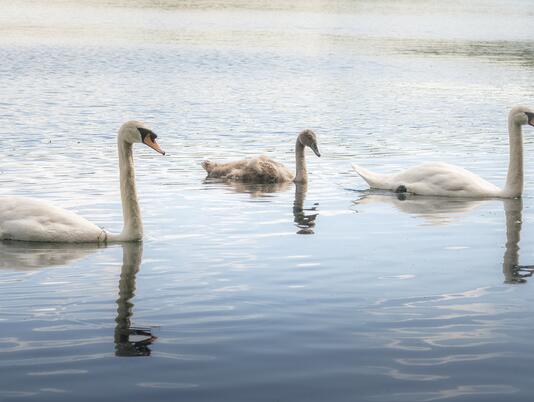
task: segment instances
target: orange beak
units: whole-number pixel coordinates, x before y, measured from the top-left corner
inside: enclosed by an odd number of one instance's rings
[[[150,135],[147,135],[143,141],[143,143],[147,145],[159,153],[163,155],[165,155],[165,151],[162,150],[159,145],[156,141],[152,139]]]

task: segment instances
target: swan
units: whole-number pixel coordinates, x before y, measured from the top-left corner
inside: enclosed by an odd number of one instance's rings
[[[134,165],[132,147],[133,143],[144,143],[156,151],[164,155],[165,153],[156,142],[157,135],[139,121],[129,121],[122,125],[118,133],[118,146],[121,194],[124,226],[122,232],[116,235],[107,232],[91,222],[71,211],[60,208],[48,202],[39,199],[16,196],[0,197],[0,240],[12,240],[42,242],[82,243],[96,243],[140,241],[143,235],[143,230],[135,183]]]
[[[371,188],[390,190],[401,193],[406,192],[422,195],[444,196],[451,197],[483,197],[516,198],[521,196],[523,188],[523,161],[522,138],[522,125],[528,124],[534,127],[534,112],[530,109],[523,106],[516,106],[511,109],[508,119],[509,140],[510,146],[509,155],[509,164],[505,187],[501,189],[469,171],[457,166],[444,163],[427,163],[411,168],[399,173],[388,175],[375,173],[354,164],[353,169],[368,183]]]
[[[298,135],[295,146],[296,166],[296,172],[295,176],[287,167],[265,156],[260,156],[255,158],[226,163],[218,163],[207,160],[202,162],[202,166],[208,174],[206,178],[218,178],[236,181],[266,183],[296,182],[305,183],[308,178],[304,151],[306,146],[312,149],[315,154],[320,157],[315,133],[311,130],[304,130]]]

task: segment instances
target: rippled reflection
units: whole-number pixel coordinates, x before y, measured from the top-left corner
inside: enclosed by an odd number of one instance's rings
[[[315,234],[314,230],[316,225],[316,219],[319,214],[317,211],[318,203],[314,203],[312,207],[308,208],[303,207],[308,187],[307,183],[294,183],[290,182],[278,183],[254,183],[227,181],[222,182],[227,185],[235,191],[241,193],[246,193],[251,195],[251,197],[261,197],[267,194],[286,191],[290,186],[295,185],[295,192],[292,213],[293,211],[294,222],[298,229],[296,234]]]
[[[304,203],[307,191],[307,183],[296,183],[295,190],[295,196],[294,200],[293,209],[294,221],[298,228],[297,234],[314,234],[314,229],[316,224],[316,220],[318,213],[307,213],[304,211],[317,211],[317,203],[312,207],[308,209],[304,209]]]
[[[357,205],[362,205],[374,203],[387,203],[395,206],[399,211],[421,217],[429,224],[434,225],[448,224],[474,210],[487,200],[456,199],[443,197],[427,197],[408,194],[387,194],[371,192],[352,202]],[[503,259],[503,271],[505,283],[526,283],[526,278],[532,276],[534,272],[534,265],[519,265],[519,245],[522,222],[523,199],[506,199],[502,200],[505,214],[506,228],[506,234],[505,253]]]
[[[474,199],[463,199],[444,197],[426,197],[406,193],[396,194],[371,191],[366,193],[358,199],[353,202],[357,205],[362,205],[374,203],[386,203],[392,205],[400,211],[406,213],[415,215],[424,219],[427,224],[434,225],[441,225],[450,223],[455,220],[474,210],[482,204],[486,200]]]
[[[387,366],[372,368],[378,373],[398,380],[434,383],[431,388],[420,387],[411,392],[400,392],[387,395],[384,400],[392,397],[397,400],[425,401],[457,398],[461,400],[473,395],[482,398],[486,395],[503,395],[521,392],[520,388],[508,384],[508,379],[495,378],[493,384],[468,383],[464,377],[456,378],[454,367],[460,364],[465,367],[472,365],[482,366],[500,363],[506,359],[516,362],[520,360],[524,351],[500,346],[503,341],[502,333],[515,324],[509,310],[513,302],[509,295],[511,288],[506,288],[482,285],[478,278],[474,280],[475,286],[459,292],[431,292],[394,298],[384,298],[368,313],[385,325],[385,332],[377,337],[377,333],[370,334],[383,342],[383,347],[394,351],[395,356]],[[504,283],[525,283],[525,278],[532,275],[534,266],[519,265],[519,244],[521,231],[523,203],[522,199],[494,200],[499,206],[502,201],[505,217],[506,240],[503,262]],[[449,214],[453,215],[470,211],[474,204],[458,202],[449,199],[437,200],[430,197],[415,196],[407,198],[392,196],[361,197],[369,202],[376,201],[393,203],[401,211],[418,216],[423,216],[431,222],[440,224],[450,222]],[[450,266],[440,266],[432,275],[442,275],[439,271]],[[454,387],[444,385],[447,381],[461,384]],[[510,305],[494,302],[501,297]],[[440,217],[437,221],[431,215],[435,213]],[[495,318],[502,315],[506,317],[500,321]],[[475,278],[473,271],[469,271],[469,275]]]
[[[534,272],[534,265],[519,265],[519,245],[522,222],[522,215],[523,203],[522,199],[513,199],[509,200],[504,200],[504,204],[506,219],[506,244],[505,253],[503,259],[503,272],[506,283],[525,283],[526,277],[530,277]]]
[[[93,253],[103,246],[92,244],[63,244],[13,241],[0,241],[0,269],[27,270],[31,270],[48,267],[68,265]]]
[[[266,194],[286,191],[292,183],[291,182],[273,183],[251,183],[227,180],[221,182],[230,187],[233,191],[241,193],[246,193],[251,195],[251,197],[260,197]],[[205,182],[211,182],[209,179]]]
[[[115,338],[115,352],[116,356],[148,356],[152,353],[149,347],[156,338],[151,332],[150,328],[131,327],[131,320],[134,305],[132,301],[135,291],[135,283],[136,275],[139,270],[142,258],[142,243],[138,242],[132,242],[123,244],[123,261],[119,284],[119,296],[117,300],[117,314],[114,340]]]

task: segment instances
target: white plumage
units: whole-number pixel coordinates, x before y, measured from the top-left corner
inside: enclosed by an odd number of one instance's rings
[[[110,234],[91,222],[71,211],[60,208],[49,202],[37,199],[17,196],[0,197],[0,240],[14,240],[40,242],[99,243],[119,241],[137,241],[142,239],[143,231],[140,211],[137,198],[132,150],[132,144],[142,142],[159,152],[164,154],[155,141],[156,135],[140,122],[131,121],[122,125],[118,134],[118,142],[121,194],[124,222],[124,227],[122,233],[117,235]]]
[[[38,199],[14,196],[12,197],[0,197],[0,238],[4,240],[14,240],[48,242],[104,242],[107,235],[104,230],[82,217],[69,210],[62,209],[53,205],[49,202]]]
[[[424,195],[456,197],[489,197],[512,198],[521,196],[523,188],[523,158],[521,126],[527,124],[534,125],[534,113],[526,107],[516,106],[510,111],[508,120],[510,151],[509,167],[505,186],[503,190],[471,172],[461,167],[445,163],[426,163],[416,166],[395,174],[381,174],[370,171],[357,165],[353,165],[354,170],[373,188]]]
[[[437,163],[425,163],[405,170],[399,173],[390,175],[375,173],[356,165],[353,165],[354,170],[373,188],[424,195],[464,197],[498,197],[501,193],[501,189],[469,171],[458,166],[439,162]],[[405,190],[400,187],[404,186]]]

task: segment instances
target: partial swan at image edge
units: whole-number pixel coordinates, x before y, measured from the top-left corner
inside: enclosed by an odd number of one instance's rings
[[[135,174],[132,147],[134,143],[143,143],[160,153],[165,154],[156,141],[157,135],[147,128],[141,122],[130,121],[123,124],[119,130],[117,140],[119,157],[120,185],[124,226],[122,232],[118,235],[109,233],[86,219],[71,211],[60,208],[50,203],[39,199],[15,196],[0,197],[0,240],[14,240],[35,242],[98,243],[138,241],[143,238],[143,229],[135,182]]]
[[[357,165],[353,165],[354,170],[373,188],[393,191],[401,193],[405,192],[414,194],[453,197],[481,197],[514,198],[522,196],[523,186],[523,158],[522,125],[528,125],[534,126],[534,112],[530,109],[523,106],[516,106],[511,109],[508,118],[508,126],[510,151],[508,172],[505,187],[501,189],[469,171],[461,167],[445,163],[426,163],[406,170],[396,174],[381,174],[370,171]]]

